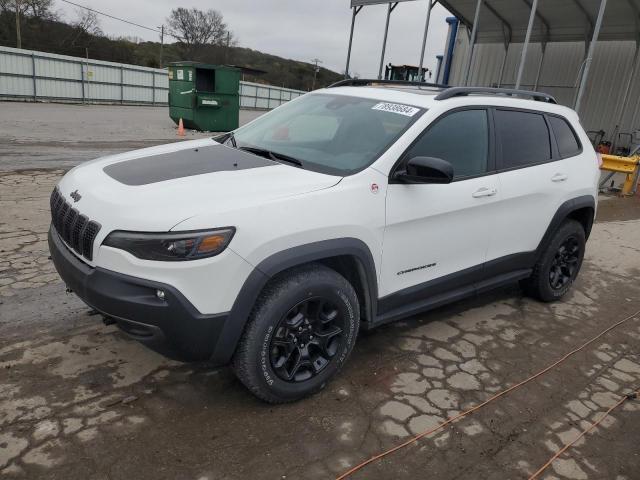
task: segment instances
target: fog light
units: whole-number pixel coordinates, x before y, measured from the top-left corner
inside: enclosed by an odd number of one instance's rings
[[[165,299],[165,292],[159,289],[156,291],[156,295],[158,299],[163,300]]]

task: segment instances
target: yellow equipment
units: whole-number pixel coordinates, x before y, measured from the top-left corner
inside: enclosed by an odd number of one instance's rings
[[[625,157],[607,154],[601,154],[602,162],[600,169],[611,172],[614,172],[606,178],[603,183],[607,181],[615,173],[622,173],[626,174],[626,177],[622,191],[622,195],[633,195],[636,190],[640,168],[640,155],[636,155]]]

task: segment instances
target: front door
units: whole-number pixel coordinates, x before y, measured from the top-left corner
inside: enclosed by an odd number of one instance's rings
[[[491,225],[492,211],[499,198],[497,177],[493,173],[493,157],[488,116],[485,108],[455,110],[434,121],[404,155],[402,161],[418,156],[436,157],[449,161],[454,167],[454,181],[449,184],[389,184],[386,203],[386,222],[382,259],[381,312],[402,308],[415,301],[467,285],[471,286],[480,277],[488,246]]]

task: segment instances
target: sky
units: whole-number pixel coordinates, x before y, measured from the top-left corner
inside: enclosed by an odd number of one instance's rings
[[[72,0],[76,3],[150,27],[157,27],[165,23],[172,9],[178,7],[206,9],[213,8],[222,13],[227,24],[238,40],[238,45],[287,58],[309,62],[316,58],[322,60],[321,66],[343,73],[345,67],[351,17],[350,0],[192,0],[188,3],[168,0]],[[428,0],[415,0],[400,3],[391,15],[385,59],[385,63],[418,65]],[[356,18],[350,72],[364,78],[377,78],[387,8],[385,4],[364,7]],[[444,18],[450,15],[439,3],[432,11],[424,65],[435,71],[436,61],[435,56],[443,53],[448,28]],[[153,32],[100,16],[100,27],[108,36],[136,36],[146,40],[160,40]],[[54,0],[54,10],[66,21],[76,20],[78,8],[58,0]]]

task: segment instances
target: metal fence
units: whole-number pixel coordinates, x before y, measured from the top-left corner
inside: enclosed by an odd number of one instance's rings
[[[249,82],[240,81],[240,108],[271,109],[276,107],[307,92],[302,91],[272,86]]]
[[[166,105],[168,100],[168,78],[166,70],[41,52],[0,46],[0,98],[33,101],[44,100],[65,102]],[[307,92],[242,81],[240,85],[240,108],[271,109]]]

